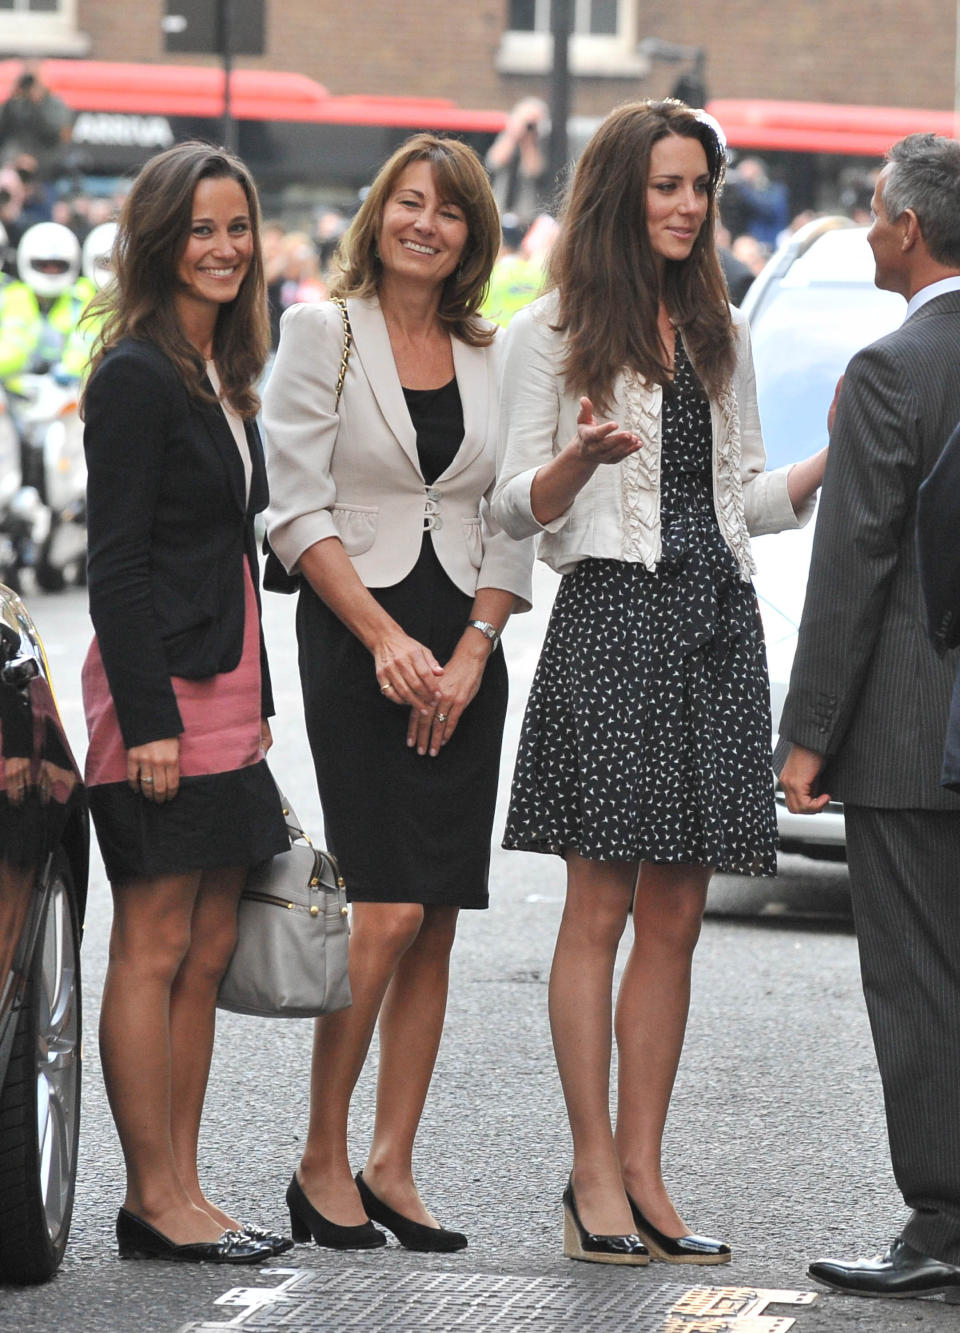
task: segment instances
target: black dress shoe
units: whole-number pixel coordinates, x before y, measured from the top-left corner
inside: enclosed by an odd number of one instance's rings
[[[309,1241],[311,1235],[318,1246],[337,1249],[368,1249],[379,1248],[386,1244],[386,1236],[368,1220],[363,1224],[346,1226],[330,1222],[312,1206],[294,1173],[286,1193],[286,1201],[290,1212],[291,1230],[294,1242],[301,1243]]]
[[[224,1232],[217,1241],[177,1245],[148,1223],[123,1208],[119,1209],[116,1226],[119,1257],[123,1259],[161,1259],[180,1262],[209,1262],[227,1264],[249,1264],[265,1262],[273,1255],[272,1249],[264,1242],[238,1232]]]
[[[581,1222],[574,1195],[571,1177],[563,1193],[564,1223],[564,1254],[567,1258],[592,1262],[641,1266],[649,1263],[650,1254],[637,1234],[621,1235],[596,1234],[588,1232]]]
[[[668,1237],[647,1220],[628,1193],[628,1198],[637,1232],[648,1248],[652,1257],[659,1261],[681,1264],[714,1265],[729,1262],[731,1258],[731,1248],[724,1242],[713,1238],[697,1235],[688,1235],[677,1238]]]
[[[294,1243],[291,1238],[273,1232],[257,1224],[249,1224],[243,1223],[238,1229],[240,1233],[252,1239],[269,1245],[273,1254],[278,1255],[286,1252],[293,1248]]]
[[[363,1179],[362,1172],[358,1172],[355,1179],[363,1205],[370,1218],[388,1228],[396,1237],[403,1247],[414,1251],[448,1253],[464,1249],[468,1243],[467,1237],[462,1233],[441,1227],[436,1228],[413,1221],[398,1213],[374,1194]]]
[[[960,1268],[925,1255],[914,1249],[898,1236],[885,1252],[873,1258],[849,1263],[826,1259],[809,1264],[808,1275],[832,1289],[848,1294],[870,1297],[906,1298],[942,1294],[950,1301],[960,1302]]]

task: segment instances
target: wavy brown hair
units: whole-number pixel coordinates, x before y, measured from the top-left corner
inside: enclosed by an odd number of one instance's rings
[[[106,352],[126,337],[152,342],[170,359],[193,397],[212,402],[203,359],[184,335],[174,303],[179,286],[177,267],[190,236],[195,189],[201,180],[229,178],[239,182],[246,198],[253,240],[251,263],[236,298],[220,307],[214,334],[213,352],[225,399],[244,418],[254,417],[260,406],[254,386],[264,368],[269,348],[269,331],[260,238],[260,210],[255,185],[244,164],[228,151],[200,141],[183,142],[150,159],[139,173],[122,208],[114,250],[114,278],[92,303],[92,313],[104,317],[88,373],[92,376]]]
[[[565,377],[571,393],[589,395],[603,411],[609,408],[617,375],[628,367],[649,383],[667,384],[673,368],[665,365],[658,330],[658,309],[661,298],[678,327],[707,392],[716,395],[729,381],[737,356],[726,288],[715,245],[717,195],[724,175],[724,152],[714,129],[681,102],[670,100],[627,103],[612,111],[591,139],[578,164],[568,194],[560,231],[549,261],[549,278],[560,299],[556,328],[566,335]],[[688,259],[664,263],[662,286],[646,228],[646,198],[652,145],[670,135],[696,139],[704,147],[708,168],[708,211]]]
[[[501,229],[497,206],[487,174],[473,149],[459,140],[421,132],[406,140],[381,167],[352,223],[340,241],[333,262],[335,273],[329,288],[332,296],[368,298],[377,296],[383,271],[377,247],[385,208],[404,170],[417,161],[429,162],[437,192],[443,200],[463,210],[469,232],[460,263],[444,284],[437,316],[450,333],[472,346],[489,346],[497,331],[479,316],[500,243]]]

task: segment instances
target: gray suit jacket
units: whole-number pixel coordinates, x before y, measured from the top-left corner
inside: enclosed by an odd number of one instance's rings
[[[915,527],[917,492],[960,418],[960,292],[950,292],[926,303],[898,329],[857,354],[849,365],[839,403],[818,517],[798,646],[780,727],[780,737],[827,756],[821,788],[847,803],[892,808],[957,809],[960,797],[940,787],[940,770],[952,688],[960,654],[956,650],[938,658],[928,638],[916,562]]]

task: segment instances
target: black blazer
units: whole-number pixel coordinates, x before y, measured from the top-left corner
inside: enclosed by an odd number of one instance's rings
[[[253,469],[249,502],[245,503],[243,465],[231,430],[219,405],[201,403],[190,395],[172,364],[154,344],[127,338],[105,356],[86,389],[84,445],[88,471],[88,576],[91,614],[126,748],[181,733],[183,728],[170,676],[200,679],[235,669],[241,657],[244,626],[243,560],[247,558],[255,590],[259,587],[253,516],[266,507],[268,495],[262,448],[256,425],[246,423]],[[262,716],[273,715],[272,695],[261,630]]]

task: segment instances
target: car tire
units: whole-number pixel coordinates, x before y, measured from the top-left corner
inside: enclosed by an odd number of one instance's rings
[[[21,1283],[43,1282],[57,1270],[66,1247],[74,1201],[81,1094],[81,1033],[80,936],[72,879],[66,859],[61,852],[54,857],[45,890],[45,899],[7,1073],[0,1095],[0,1272],[6,1280]]]

